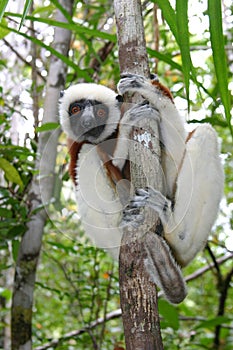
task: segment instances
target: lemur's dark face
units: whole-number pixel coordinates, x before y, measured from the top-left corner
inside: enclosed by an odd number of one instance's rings
[[[74,102],[70,104],[68,112],[70,117],[70,124],[72,131],[77,137],[78,141],[84,141],[95,142],[103,132],[105,128],[109,115],[109,107],[99,101],[95,100],[86,99],[82,99]]]

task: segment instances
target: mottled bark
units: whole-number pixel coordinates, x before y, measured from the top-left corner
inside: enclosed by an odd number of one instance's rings
[[[119,268],[120,280],[120,288],[122,315],[124,327],[127,350],[155,349],[159,350],[163,348],[161,337],[158,311],[157,304],[157,295],[156,286],[151,281],[145,269],[144,261],[146,257],[145,245],[154,242],[155,236],[157,217],[150,209],[146,210],[144,223],[137,229],[131,227],[124,230],[120,252]],[[136,73],[149,77],[149,69],[145,43],[143,22],[141,10],[141,4],[139,0],[115,0],[114,3],[118,37],[120,72]],[[129,158],[131,162],[131,180],[134,188],[144,187],[149,185],[159,190],[162,190],[162,176],[160,166],[160,147],[158,133],[158,126],[156,121],[145,119],[134,130],[131,145],[129,152]],[[141,100],[141,96],[134,96],[132,101],[135,103]],[[148,145],[145,138],[149,135],[150,141]]]
[[[12,349],[29,350],[32,348],[32,332],[31,327],[32,317],[33,295],[36,276],[37,265],[40,252],[43,232],[47,216],[46,207],[42,207],[50,202],[53,193],[54,181],[54,171],[56,159],[58,138],[61,131],[57,130],[52,132],[43,132],[39,135],[38,156],[36,166],[39,173],[34,177],[29,195],[31,210],[31,217],[28,223],[26,232],[21,241],[15,272],[15,276],[12,307]],[[46,88],[46,94],[44,108],[43,124],[50,122],[58,122],[58,102],[60,91],[64,88],[64,84],[66,77],[66,64],[52,55]],[[64,55],[68,54],[70,42],[71,32],[64,29],[56,27],[53,47]],[[64,8],[71,14],[72,12],[73,0],[66,1],[60,0],[60,4]],[[67,21],[59,10],[56,15],[56,21]]]

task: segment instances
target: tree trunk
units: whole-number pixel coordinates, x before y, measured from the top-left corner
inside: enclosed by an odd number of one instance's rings
[[[43,132],[39,135],[38,156],[36,166],[39,174],[34,177],[29,195],[31,210],[31,215],[30,220],[27,226],[27,230],[21,241],[15,272],[15,276],[12,306],[12,349],[28,350],[32,348],[32,333],[31,326],[32,316],[33,296],[36,274],[37,265],[41,247],[42,238],[45,222],[47,217],[46,206],[50,201],[53,193],[54,181],[54,173],[57,151],[57,145],[60,132],[61,131],[57,130],[52,132]],[[66,65],[60,60],[55,57],[51,57],[50,68],[47,82],[44,109],[43,123],[54,122],[58,122],[58,103],[60,91],[64,88],[66,73]],[[70,43],[71,33],[65,29],[56,27],[54,41],[53,45],[55,49],[67,56]],[[73,0],[59,0],[60,4],[64,8],[71,14],[73,5]],[[67,21],[59,10],[56,16],[56,20],[65,22]]]
[[[155,349],[159,350],[163,348],[161,337],[158,311],[157,304],[157,293],[155,284],[151,281],[145,269],[144,261],[146,257],[145,245],[156,244],[156,224],[158,219],[155,213],[146,208],[144,223],[137,229],[130,227],[125,229],[123,235],[121,245],[119,263],[120,285],[120,290],[122,314],[127,350]],[[144,31],[140,0],[115,0],[114,4],[118,35],[119,57],[120,68],[121,72],[137,73],[149,77],[149,68],[144,35]],[[131,145],[129,152],[129,157],[131,164],[131,182],[136,189],[150,185],[162,192],[162,175],[160,165],[160,147],[157,122],[154,120],[144,119],[134,130]],[[145,140],[141,141],[146,132],[150,139],[150,144],[147,148]],[[139,96],[133,96],[133,102],[139,102],[142,98]]]

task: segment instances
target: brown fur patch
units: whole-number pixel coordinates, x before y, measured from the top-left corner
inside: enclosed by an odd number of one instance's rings
[[[173,97],[169,89],[160,83],[160,82],[153,80],[151,81],[152,85],[156,86],[159,90],[173,102]]]

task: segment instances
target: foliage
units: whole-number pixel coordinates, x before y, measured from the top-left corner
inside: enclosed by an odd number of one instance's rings
[[[34,170],[34,158],[35,154],[26,147],[22,147],[11,144],[11,139],[7,136],[10,126],[10,118],[6,115],[2,115],[0,122],[0,139],[1,143],[0,150],[0,169],[2,169],[4,176],[1,182],[0,190],[1,194],[0,201],[1,205],[0,212],[1,220],[0,225],[1,229],[0,246],[7,247],[7,240],[15,240],[25,232],[27,220],[29,219],[29,210],[26,195]]]
[[[232,317],[232,288],[227,287],[223,313],[218,311],[223,293],[221,287],[231,270],[231,261],[218,265],[215,260],[229,252],[233,225],[232,128],[230,118],[232,99],[228,89],[232,89],[232,60],[223,47],[232,43],[232,26],[225,26],[223,32],[220,7],[221,1],[214,0],[204,1],[197,1],[203,10],[195,15],[197,23],[207,18],[211,21],[199,33],[190,29],[192,1],[175,1],[155,0],[144,2],[143,11],[151,70],[159,74],[160,80],[171,88],[178,108],[186,110],[186,98],[189,99],[190,116],[186,116],[189,123],[210,122],[216,129],[221,139],[226,178],[224,199],[219,218],[209,243],[211,249],[202,254],[184,271],[187,276],[213,261],[216,266],[204,274],[204,278],[199,277],[189,283],[189,296],[180,306],[174,307],[162,299],[160,303],[161,322],[165,348],[174,349],[212,349],[215,341],[217,326],[221,325],[219,349],[231,349],[233,344]],[[35,2],[33,11],[29,11],[30,1],[26,1],[20,14],[10,7],[6,8],[8,1],[1,1],[0,14],[3,18],[0,27],[1,50],[0,67],[2,79],[0,105],[4,110],[0,116],[0,167],[2,175],[0,180],[1,204],[0,238],[1,272],[0,277],[4,282],[6,269],[16,261],[19,239],[25,231],[25,226],[30,217],[30,199],[27,194],[33,177],[38,133],[52,129],[58,125],[41,126],[44,88],[51,54],[64,61],[68,68],[67,86],[78,80],[96,81],[114,88],[119,78],[116,41],[112,2],[107,0],[95,1],[76,1],[73,18],[54,0],[45,4],[41,1]],[[87,327],[83,333],[60,343],[57,349],[90,349],[94,348],[111,349],[122,346],[123,337],[120,318],[107,321],[98,326],[87,329],[92,322],[119,307],[117,266],[107,254],[90,246],[82,231],[70,193],[72,189],[67,179],[66,164],[68,160],[62,135],[60,142],[57,163],[57,184],[54,193],[54,204],[48,208],[48,222],[46,227],[36,286],[33,331],[35,346],[43,344],[53,339],[62,337],[69,332]],[[73,35],[69,56],[66,57],[50,46],[53,36],[52,26],[62,27],[72,31]],[[159,28],[160,46],[155,49],[153,32],[154,28],[153,17],[155,2],[163,12]],[[24,129],[20,144],[13,142],[12,129],[16,113],[20,113],[20,130]],[[59,7],[67,20],[66,24],[54,21],[54,10]],[[35,85],[38,102],[39,123],[33,122],[32,108],[35,103]],[[0,291],[2,299],[9,300],[11,291],[3,287]],[[37,72],[36,83],[31,76],[31,71]],[[32,53],[32,45],[36,46],[36,57]],[[0,327],[5,328],[2,318]],[[13,260],[6,253],[13,254]],[[232,15],[232,5],[228,9]],[[225,116],[222,108],[224,104]]]

